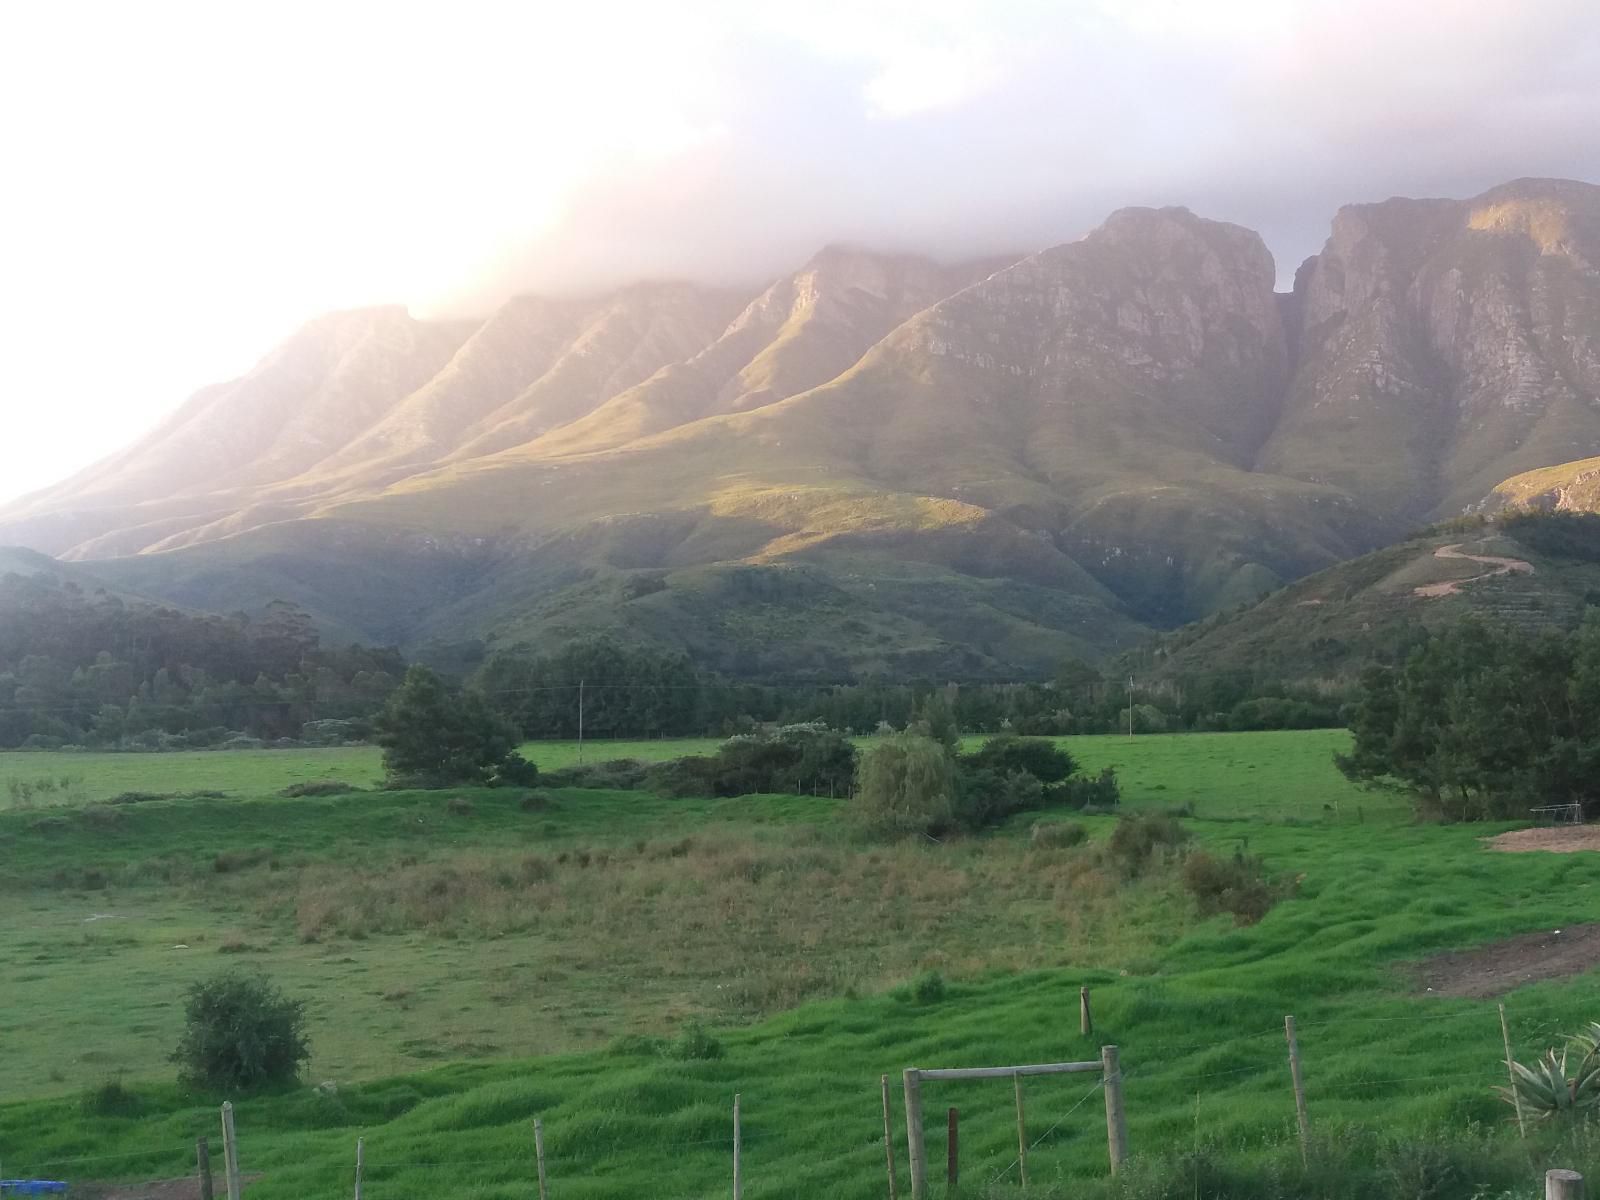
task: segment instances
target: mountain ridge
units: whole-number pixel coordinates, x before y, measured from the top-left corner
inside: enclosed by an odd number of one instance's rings
[[[934,645],[932,660],[965,661],[960,636],[938,632],[896,580],[921,571],[994,627],[983,669],[1020,671],[1052,654],[1109,654],[1140,629],[1174,627],[1393,541],[1422,522],[1458,512],[1512,474],[1600,452],[1600,189],[1571,181],[1518,180],[1468,200],[1391,200],[1341,209],[1326,248],[1300,267],[1292,294],[1276,293],[1273,258],[1257,233],[1180,209],[1123,208],[1083,239],[1026,255],[954,264],[833,245],[768,287],[748,292],[660,282],[577,298],[518,297],[480,322],[425,323],[388,308],[315,320],[239,380],[202,390],[156,433],[69,481],[0,509],[0,536],[197,600],[195,579],[228,570],[292,592],[343,630],[379,629],[402,643],[441,634],[420,595],[409,624],[381,616],[383,584],[360,601],[282,563],[339,545],[353,567],[390,556],[397,537],[418,548],[472,545],[499,563],[478,600],[440,591],[469,635],[567,636],[590,627],[681,643],[695,612],[725,611],[751,645],[786,625],[767,600],[717,590],[752,569],[838,589],[879,614],[838,661],[897,671],[889,644]],[[997,600],[1005,581],[1070,599],[1068,619],[1043,595]]]

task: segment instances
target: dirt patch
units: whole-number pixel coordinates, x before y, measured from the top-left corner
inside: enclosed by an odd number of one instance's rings
[[[1475,949],[1445,953],[1416,964],[1413,970],[1419,987],[1434,996],[1484,998],[1498,997],[1526,983],[1577,975],[1600,964],[1600,922],[1518,936]]]
[[[1413,591],[1417,597],[1438,598],[1458,593],[1463,585],[1496,576],[1514,573],[1521,574],[1534,574],[1534,568],[1530,562],[1504,557],[1469,554],[1460,550],[1461,543],[1439,547],[1433,556],[1439,559],[1469,560],[1492,568],[1479,574],[1460,580],[1442,582],[1415,587]]]
[[[1490,849],[1503,852],[1519,852],[1542,851],[1560,853],[1570,853],[1582,851],[1600,851],[1600,825],[1562,825],[1514,830],[1483,840]]]

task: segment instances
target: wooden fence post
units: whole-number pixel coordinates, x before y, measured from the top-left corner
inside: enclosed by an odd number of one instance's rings
[[[914,1068],[906,1068],[903,1073],[903,1082],[912,1200],[927,1200],[926,1174],[926,1159],[923,1128],[922,1104],[920,1090],[920,1072]]]
[[[1108,1147],[1111,1173],[1115,1175],[1126,1159],[1128,1153],[1122,1082],[1118,1049],[1115,1045],[1103,1046],[1101,1055],[1107,1126]]]
[[[1585,1200],[1585,1184],[1583,1176],[1576,1171],[1561,1169],[1547,1170],[1545,1181],[1545,1200]]]
[[[947,1113],[947,1186],[949,1195],[954,1195],[959,1185],[959,1110],[951,1106]]]
[[[1089,987],[1080,987],[1080,1035],[1087,1037],[1092,1036],[1093,1032],[1090,991]]]
[[[1502,1030],[1505,1058],[1518,1127],[1520,1136],[1525,1140],[1526,1136],[1525,1117],[1518,1090],[1516,1073],[1512,1065],[1513,1061],[1505,1004],[1501,1002],[1498,1006],[1500,1022]]]
[[[1303,1165],[1309,1166],[1310,1128],[1302,1068],[1297,1039],[1295,1020],[1291,1014],[1285,1017],[1285,1029],[1295,1102]]]
[[[733,1200],[742,1200],[740,1094],[735,1093],[733,1104]]]
[[[197,1166],[200,1200],[214,1200],[213,1182],[209,1154],[209,1146],[206,1137],[200,1137],[196,1143]]]
[[[547,1194],[546,1171],[542,1120],[537,1118],[534,1121],[534,1130],[538,1187],[540,1200],[547,1200]]]
[[[357,1138],[354,1186],[354,1200],[362,1200],[362,1181],[364,1161],[364,1138]]]
[[[1026,1132],[1022,1078],[1017,1074],[1014,1078],[1014,1089],[1018,1146],[1019,1179],[1025,1193],[1028,1187],[1027,1154],[1028,1149]]]
[[[889,1200],[898,1200],[895,1161],[893,1146],[889,1077],[886,1073],[880,1078],[884,1129],[884,1139],[888,1180],[888,1188]]]
[[[234,1114],[231,1102],[225,1101],[221,1107],[221,1117],[224,1143],[225,1181],[228,1200],[241,1200],[241,1184],[238,1149],[235,1131]]]

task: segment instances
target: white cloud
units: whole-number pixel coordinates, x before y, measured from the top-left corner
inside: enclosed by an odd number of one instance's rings
[[[429,311],[485,308],[516,288],[596,285],[642,274],[686,274],[754,284],[835,238],[956,254],[1036,246],[1077,235],[1122,203],[1178,203],[1261,228],[1288,265],[1318,244],[1337,205],[1396,193],[1465,194],[1518,174],[1600,175],[1600,28],[1589,0],[1070,0],[647,1],[231,4],[62,0],[9,9],[1,53],[0,321],[9,346],[0,496],[41,484],[122,443],[200,384],[240,370],[298,322],[326,308],[395,300]]]

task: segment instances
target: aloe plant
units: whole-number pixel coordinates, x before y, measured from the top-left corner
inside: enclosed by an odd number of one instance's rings
[[[1561,1049],[1550,1049],[1530,1067],[1515,1061],[1509,1063],[1514,1086],[1495,1089],[1508,1104],[1520,1104],[1523,1113],[1545,1120],[1582,1113],[1600,1106],[1600,1023],[1591,1022],[1583,1031],[1570,1037]]]

